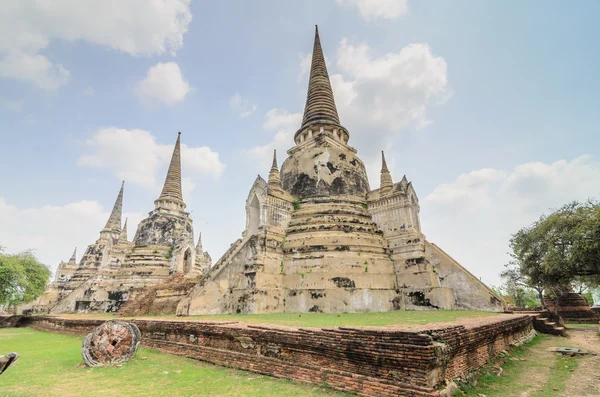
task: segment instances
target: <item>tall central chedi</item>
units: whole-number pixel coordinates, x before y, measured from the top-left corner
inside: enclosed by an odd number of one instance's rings
[[[421,230],[418,199],[412,184],[405,178],[394,184],[382,152],[381,188],[370,190],[365,166],[349,143],[350,135],[340,122],[317,29],[315,36],[307,97],[302,124],[294,136],[295,146],[288,151],[288,156],[279,171],[275,155],[267,182],[259,176],[252,187],[246,203],[246,229],[243,234],[178,306],[178,314],[301,312],[340,312],[385,311],[405,309],[459,309],[502,310],[503,302],[493,292],[437,246],[427,241]]]

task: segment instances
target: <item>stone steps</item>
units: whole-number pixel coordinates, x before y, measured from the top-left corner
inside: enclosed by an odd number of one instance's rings
[[[554,321],[549,321],[547,313],[541,313],[536,316],[533,322],[535,330],[539,332],[557,336],[567,337],[565,327],[559,325]]]

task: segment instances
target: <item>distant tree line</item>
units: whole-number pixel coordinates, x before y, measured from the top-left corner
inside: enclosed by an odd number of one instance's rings
[[[33,301],[41,295],[45,290],[51,275],[50,269],[36,258],[32,251],[27,251],[16,254],[9,254],[5,252],[3,247],[0,246],[0,306],[7,308],[14,307],[19,304]]]
[[[503,282],[500,292],[507,297],[515,306],[524,307],[543,306],[543,296],[558,298],[569,292],[582,293],[591,305],[590,289],[600,285],[600,204],[596,201],[590,200],[586,202],[573,202],[566,205],[548,215],[543,215],[536,221],[513,234],[510,243],[512,260],[506,265],[501,275]]]

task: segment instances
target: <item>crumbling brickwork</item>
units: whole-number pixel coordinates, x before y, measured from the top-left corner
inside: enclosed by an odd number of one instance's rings
[[[567,323],[582,323],[597,324],[600,320],[600,314],[596,311],[592,310],[589,303],[579,294],[571,292],[554,299],[548,297],[544,297],[544,302],[547,308],[552,312],[556,311],[561,318]]]
[[[526,340],[531,336],[533,315],[500,315],[492,317],[465,320],[455,323],[416,327],[346,327],[319,329],[263,325],[249,325],[233,322],[206,322],[139,319],[127,320],[136,323],[142,334],[142,345],[163,351],[212,363],[257,372],[266,375],[316,384],[325,383],[336,389],[368,396],[436,396],[447,380],[462,376],[479,367],[515,342]],[[42,330],[83,336],[102,323],[102,319],[78,319],[40,316],[21,319],[20,325]]]

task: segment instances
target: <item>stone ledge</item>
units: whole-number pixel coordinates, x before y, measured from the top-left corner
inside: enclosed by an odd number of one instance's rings
[[[468,319],[453,323],[430,324],[425,326],[352,327],[316,328],[261,324],[251,325],[234,322],[201,322],[190,319],[180,320],[135,318],[129,320],[137,325],[142,333],[142,344],[147,347],[220,365],[252,371],[271,376],[318,384],[326,383],[334,389],[366,396],[438,396],[446,382],[481,366],[511,345],[526,339],[531,334],[534,315],[499,315],[492,317]],[[35,316],[0,320],[0,328],[6,322],[8,326],[28,326],[39,330],[83,336],[106,320],[95,318],[74,318],[55,316]]]

